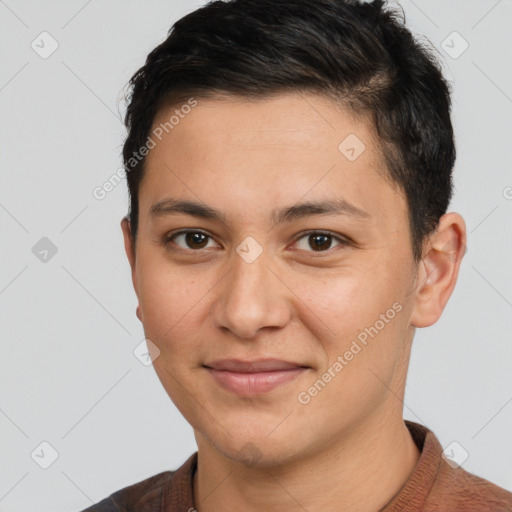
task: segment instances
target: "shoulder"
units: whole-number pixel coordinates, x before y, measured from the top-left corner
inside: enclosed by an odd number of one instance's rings
[[[150,510],[160,510],[160,506],[166,488],[176,471],[165,471],[128,486],[117,491],[101,501],[82,511],[83,512],[127,512],[133,510],[141,511]]]
[[[469,472],[460,467],[452,468],[445,460],[441,459],[437,476],[432,491],[428,497],[426,510],[443,510],[448,502],[456,510],[463,510],[469,512],[510,512],[512,508],[512,493],[485,479]]]
[[[419,460],[407,483],[386,509],[386,512],[418,511],[429,512],[512,512],[512,493],[487,480],[472,473],[457,464],[445,454],[439,441],[432,430],[420,424],[406,420],[406,424],[421,453]]]
[[[81,512],[157,512],[170,510],[168,505],[172,507],[177,504],[179,508],[190,509],[193,502],[193,475],[196,469],[198,452],[196,451],[176,470],[162,472],[118,490],[106,498]]]

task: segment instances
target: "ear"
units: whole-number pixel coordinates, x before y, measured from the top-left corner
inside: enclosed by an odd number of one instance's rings
[[[424,247],[422,260],[419,264],[414,291],[415,297],[411,320],[411,324],[415,327],[426,327],[435,323],[440,317],[451,295],[456,283],[460,266],[466,250],[466,227],[463,219],[458,213],[449,213],[442,216],[435,232],[431,235]]]
[[[127,216],[125,216],[121,221],[121,227],[123,234],[125,251],[131,268],[132,282],[135,292],[138,298],[138,290],[136,272],[136,260],[135,245],[133,242],[131,231],[131,226]],[[140,304],[138,304],[136,310],[136,315],[142,323],[142,317],[140,308]]]

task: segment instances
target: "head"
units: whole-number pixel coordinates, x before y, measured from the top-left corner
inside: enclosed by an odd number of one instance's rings
[[[130,212],[121,223],[145,335],[159,351],[153,365],[168,394],[193,427],[198,441],[232,459],[265,465],[314,453],[341,435],[356,435],[391,416],[401,417],[401,402],[414,330],[437,322],[455,285],[466,239],[463,218],[447,211],[451,195],[455,152],[450,114],[450,91],[432,54],[415,40],[396,15],[380,1],[365,3],[347,0],[235,0],[213,2],[176,22],[167,39],[151,52],[144,66],[133,76],[126,118],[128,133],[123,152],[130,195]],[[221,385],[210,364],[225,359],[251,360],[282,359],[301,367],[292,378],[270,391],[232,390]]]

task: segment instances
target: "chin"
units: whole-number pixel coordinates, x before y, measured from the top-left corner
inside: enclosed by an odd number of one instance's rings
[[[274,432],[270,438],[267,433],[273,430],[269,429],[263,435],[257,436],[248,435],[246,430],[244,435],[235,434],[231,436],[223,434],[222,439],[213,439],[207,435],[207,441],[217,451],[223,456],[231,460],[248,468],[269,469],[292,462],[300,458],[301,454],[297,441],[290,436],[279,436]]]
[[[238,449],[231,449],[222,452],[224,456],[248,468],[261,469],[270,469],[284,463],[288,462],[288,458],[284,453],[276,452],[268,449],[268,446],[264,448],[261,443],[253,443],[252,441],[248,441]]]

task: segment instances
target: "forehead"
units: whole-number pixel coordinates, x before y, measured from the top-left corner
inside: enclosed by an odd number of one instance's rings
[[[373,126],[366,116],[355,114],[324,96],[314,94],[296,93],[284,93],[260,98],[247,98],[222,96],[198,100],[195,107],[189,109],[185,100],[172,106],[161,109],[154,120],[153,130],[160,130],[164,139],[172,138],[175,143],[195,143],[198,138],[208,145],[230,144],[234,142],[246,149],[258,149],[258,144],[264,144],[270,148],[290,144],[294,146],[301,145],[303,150],[317,150],[328,145],[338,151],[339,137],[352,133],[373,150],[378,149],[378,141],[374,134]],[[215,147],[207,146],[210,154]],[[191,132],[195,132],[196,137],[190,138]],[[171,119],[173,126],[168,126]]]
[[[389,182],[378,140],[375,136],[373,127],[367,118],[354,115],[325,97],[293,93],[262,99],[231,98],[197,99],[197,106],[190,109],[178,104],[160,111],[154,122],[152,132],[161,134],[146,159],[145,174],[141,184],[140,196],[141,212],[150,208],[156,201],[164,199],[166,193],[174,197],[185,196],[190,199],[203,199],[210,205],[221,209],[226,200],[256,207],[274,209],[276,204],[295,203],[302,199],[348,199],[356,206],[379,215],[386,208],[400,206],[401,195]]]

